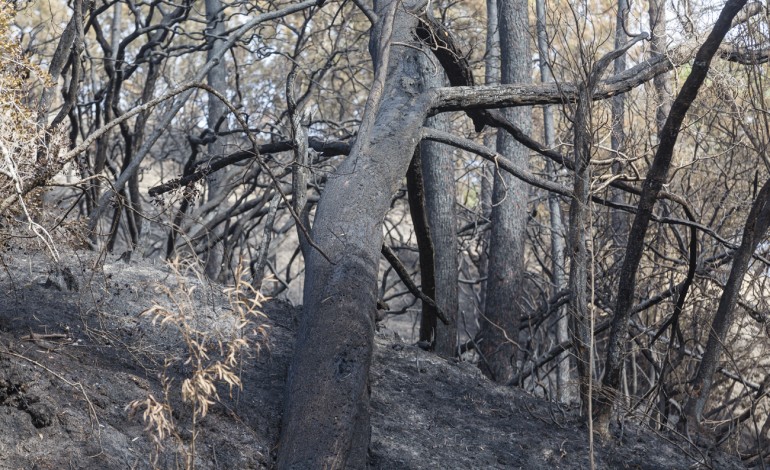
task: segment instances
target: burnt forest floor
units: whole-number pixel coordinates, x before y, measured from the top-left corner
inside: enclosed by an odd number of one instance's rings
[[[183,468],[195,434],[195,467],[202,469],[271,468],[278,439],[284,383],[301,310],[283,301],[269,301],[262,306],[264,333],[246,335],[247,340],[261,347],[244,356],[238,369],[244,387],[231,391],[224,383],[219,387],[220,398],[193,427],[191,405],[180,400],[180,383],[193,372],[178,327],[153,323],[151,315],[139,315],[154,305],[185,309],[196,331],[207,331],[214,339],[237,329],[221,287],[193,277],[181,277],[163,264],[142,260],[122,261],[111,255],[100,260],[95,252],[62,253],[58,263],[39,253],[18,248],[0,255],[0,469],[82,469]],[[377,334],[371,379],[372,399],[372,434],[369,466],[379,469],[589,468],[588,431],[575,409],[568,409],[515,390],[489,383],[472,363],[444,360],[400,340],[396,334],[383,328]],[[596,468],[623,469],[692,468],[742,468],[738,458],[694,448],[678,437],[628,423],[622,429],[616,426],[614,442],[595,444]],[[171,435],[158,444],[142,419],[144,408],[138,407],[131,417],[128,404],[149,397],[168,406]],[[188,295],[172,300],[157,289],[159,285],[171,290],[188,287]],[[208,349],[214,361],[218,348]]]

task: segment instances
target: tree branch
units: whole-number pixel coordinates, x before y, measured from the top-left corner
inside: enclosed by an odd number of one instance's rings
[[[449,323],[444,313],[434,300],[422,292],[418,286],[413,282],[406,269],[397,256],[389,246],[383,243],[381,248],[381,252],[391,265],[407,288],[415,297],[419,298],[422,302],[426,303],[435,309],[436,315],[445,325]]]

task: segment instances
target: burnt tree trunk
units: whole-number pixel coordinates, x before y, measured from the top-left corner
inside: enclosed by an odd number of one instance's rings
[[[620,94],[612,98],[611,103],[612,122],[611,131],[611,145],[614,161],[611,167],[613,175],[621,174],[623,170],[622,157],[626,150],[625,119],[625,110],[626,94]],[[629,222],[628,216],[620,211],[613,211],[611,217],[612,234],[613,262],[611,274],[615,276],[622,262],[624,242],[627,238]],[[620,49],[625,43],[627,39],[625,22],[629,8],[627,0],[618,0],[618,11],[616,16],[615,49]],[[622,73],[626,68],[626,54],[621,54],[614,62],[613,73],[616,75]],[[625,203],[624,192],[616,188],[612,188],[610,197],[613,202],[620,204]]]
[[[495,171],[492,200],[491,229],[489,245],[489,260],[484,313],[479,334],[479,348],[486,361],[479,362],[483,372],[497,382],[506,383],[516,374],[519,330],[521,311],[519,299],[521,295],[524,265],[523,261],[526,233],[528,194],[528,185],[506,173]],[[502,83],[528,83],[531,77],[527,2],[522,0],[498,2]],[[521,168],[528,168],[528,150],[507,133],[500,130],[498,134],[498,152],[508,158]],[[531,108],[522,107],[505,110],[506,118],[525,132],[529,130],[531,119]]]
[[[487,17],[485,67],[485,85],[499,84],[500,78],[500,60],[497,0],[487,0]],[[487,283],[489,262],[489,235],[488,230],[482,229],[479,234],[479,250],[478,271],[480,282],[478,309],[481,313],[485,312]],[[480,197],[481,215],[484,219],[491,219],[492,197],[492,183],[494,168],[493,164],[489,162],[484,162],[482,172],[481,193]],[[489,148],[495,148],[495,134],[489,132],[484,137],[484,145]]]
[[[411,217],[418,245],[421,285],[422,292],[430,298],[436,300],[435,271],[435,265],[434,260],[435,252],[431,228],[428,221],[424,180],[422,172],[422,163],[421,152],[418,146],[407,172],[407,192]],[[419,336],[420,341],[429,342],[433,347],[435,338],[438,317],[435,306],[426,302],[422,302]]]
[[[733,19],[746,3],[746,0],[728,0],[710,34],[696,54],[691,73],[686,80],[672,105],[671,110],[661,132],[659,145],[643,185],[636,215],[633,222],[620,275],[616,305],[608,345],[605,373],[602,384],[602,393],[606,398],[597,403],[596,418],[596,429],[604,436],[609,436],[609,425],[614,398],[618,393],[628,333],[628,324],[634,299],[636,283],[636,275],[642,255],[644,242],[656,199],[667,177],[678,135],[685,117],[707,75],[712,60],[731,25]]]
[[[382,94],[378,109],[367,109],[374,121],[365,114],[361,132],[349,156],[334,175],[330,175],[318,205],[312,236],[331,262],[315,249],[307,257],[304,294],[304,312],[298,333],[295,354],[289,371],[277,467],[281,469],[336,468],[365,468],[370,431],[369,400],[369,371],[372,355],[378,272],[382,234],[381,221],[389,207],[392,194],[400,187],[418,141],[420,130],[427,116],[430,94],[425,91],[419,56],[424,53],[413,35],[418,20],[416,12],[408,11],[411,4],[378,1],[379,19],[375,31],[382,31],[379,41],[375,41],[375,62],[387,68],[387,79],[381,82],[382,89],[373,86],[371,94]],[[393,41],[388,61],[384,41]]]
[[[430,141],[423,141],[420,145],[425,210],[433,248],[433,275],[434,299],[449,321],[447,325],[437,321],[435,314],[431,321],[435,353],[445,357],[452,357],[456,354],[457,344],[457,328],[459,304],[458,295],[458,272],[459,268],[456,217],[456,192],[455,187],[453,149],[446,145]],[[445,86],[446,80],[443,69],[436,70],[428,56],[423,56],[426,86],[435,87]],[[444,114],[429,118],[426,123],[427,127],[445,131],[449,128],[448,116]]]
[[[570,205],[568,242],[570,257],[570,264],[568,284],[570,293],[569,311],[570,317],[570,330],[577,363],[580,395],[584,412],[588,411],[588,404],[590,397],[591,369],[591,335],[588,305],[588,268],[589,258],[586,244],[589,233],[589,217],[590,177],[589,168],[591,156],[592,136],[590,128],[592,104],[590,98],[593,86],[584,83],[581,88],[574,119],[574,135],[575,163],[572,201]]]
[[[205,0],[206,20],[207,18],[206,39],[208,47],[207,60],[216,59],[216,50],[224,44],[226,35],[223,16],[224,12],[221,0]],[[208,129],[215,134],[207,149],[210,158],[223,156],[225,152],[224,138],[215,136],[224,127],[223,121],[225,117],[225,104],[212,95],[208,95],[207,123]],[[206,253],[205,273],[208,278],[217,279],[222,268],[224,249],[222,242],[218,242]],[[208,86],[223,94],[227,86],[224,59],[220,58],[218,64],[210,69],[207,74]],[[219,197],[222,190],[223,172],[212,172],[208,178],[208,201],[212,201]],[[214,233],[212,237],[219,238]]]

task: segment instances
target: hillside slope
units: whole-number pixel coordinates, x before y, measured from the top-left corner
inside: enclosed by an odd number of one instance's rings
[[[95,253],[71,253],[59,264],[58,275],[49,259],[20,249],[1,257],[6,269],[0,278],[0,430],[0,468],[62,469],[67,468],[99,469],[152,468],[176,468],[185,465],[177,441],[188,449],[192,438],[189,406],[179,401],[179,383],[191,373],[180,336],[174,327],[161,328],[139,313],[156,304],[170,306],[174,303],[155,291],[156,284],[194,286],[190,321],[203,330],[226,332],[233,328],[222,287],[191,278],[180,279],[165,266],[144,261],[108,261],[94,270]],[[377,334],[376,353],[371,379],[373,420],[370,466],[380,469],[493,468],[589,468],[587,430],[575,412],[487,381],[472,364],[443,360],[412,345],[402,343],[395,333],[383,329]],[[276,300],[263,305],[269,339],[249,338],[262,344],[259,353],[244,359],[241,371],[244,390],[230,394],[227,387],[220,387],[222,402],[212,406],[207,416],[196,423],[196,468],[270,468],[279,430],[283,386],[300,309]],[[613,443],[598,445],[595,452],[596,468],[742,468],[736,460],[719,453],[708,455],[671,436],[659,436],[644,428],[627,425]],[[158,452],[140,416],[128,417],[127,404],[151,394],[161,402],[164,392],[159,377],[162,371],[172,380],[167,388],[178,440],[166,439]]]

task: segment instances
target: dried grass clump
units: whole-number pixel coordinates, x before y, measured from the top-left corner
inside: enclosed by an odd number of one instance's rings
[[[157,398],[151,394],[141,399],[132,402],[126,407],[130,415],[141,413],[142,418],[156,445],[156,460],[167,439],[171,438],[176,445],[176,450],[184,459],[186,469],[194,468],[197,425],[209,412],[209,408],[220,400],[220,389],[227,389],[232,397],[233,390],[243,388],[239,373],[244,358],[259,351],[263,340],[267,337],[267,327],[261,322],[265,315],[258,311],[265,299],[259,291],[254,290],[241,269],[236,272],[234,285],[223,289],[229,307],[219,323],[223,328],[216,328],[210,323],[200,321],[200,301],[196,299],[196,288],[206,282],[197,264],[175,261],[170,264],[177,285],[157,284],[156,291],[167,299],[173,307],[169,308],[157,304],[141,313],[152,318],[153,326],[172,329],[181,339],[184,353],[179,356],[167,357],[160,378],[163,389],[163,397]],[[185,429],[191,429],[191,437],[183,438],[179,422],[172,397],[181,396],[181,402],[190,407],[191,423],[186,423]],[[188,371],[177,387],[168,371],[177,369]]]

